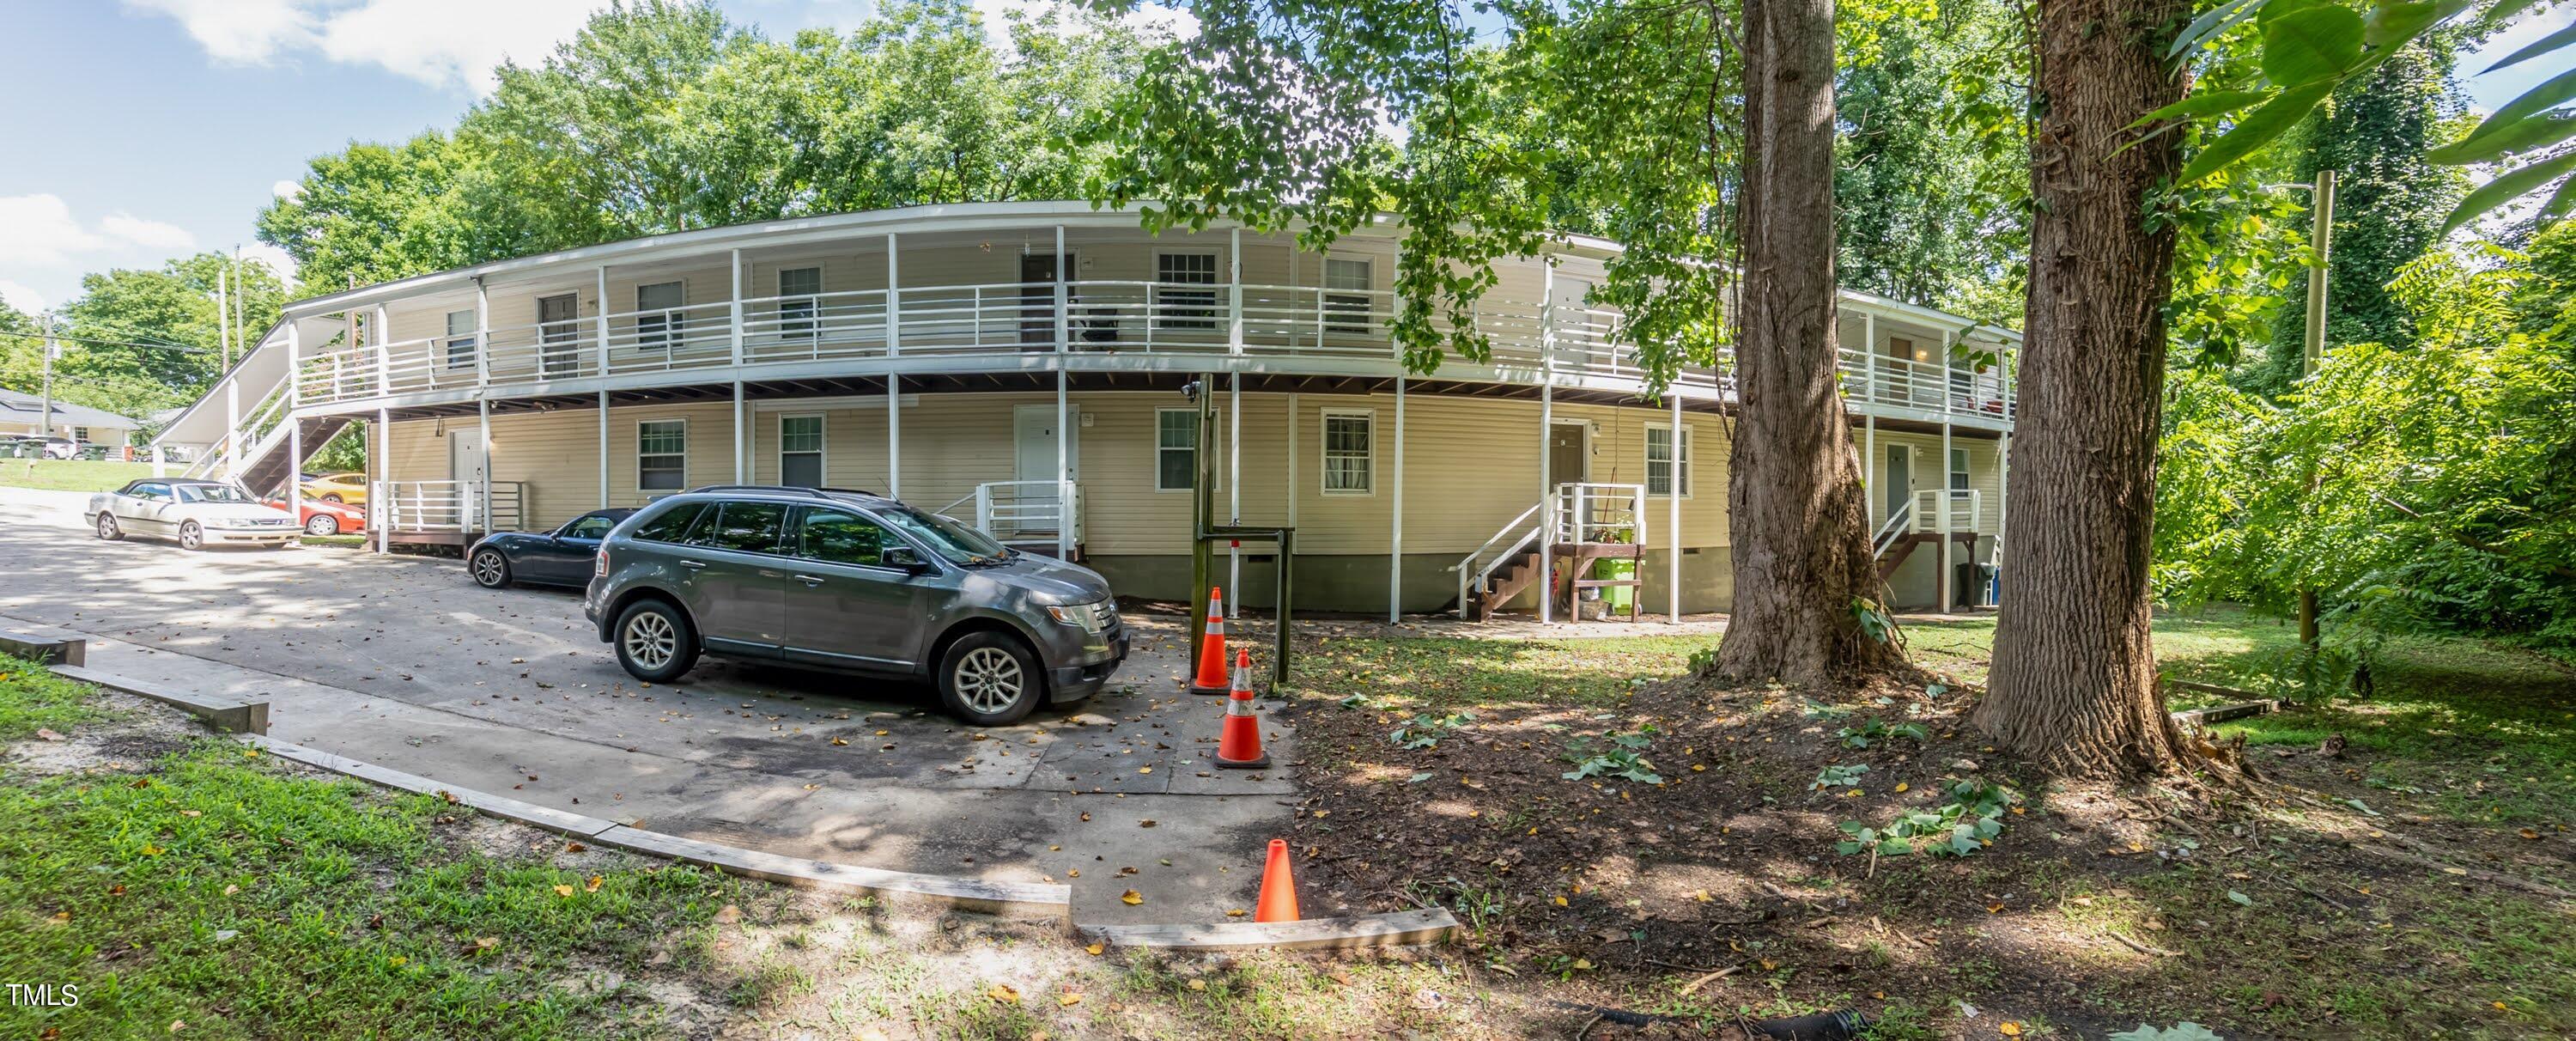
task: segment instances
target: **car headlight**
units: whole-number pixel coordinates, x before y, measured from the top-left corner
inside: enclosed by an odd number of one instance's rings
[[[1045,609],[1059,623],[1081,627],[1086,633],[1097,634],[1106,630],[1115,618],[1115,609],[1109,601],[1095,603],[1057,606],[1049,606]]]

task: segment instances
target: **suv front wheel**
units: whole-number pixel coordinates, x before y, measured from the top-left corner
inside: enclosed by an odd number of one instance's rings
[[[1044,679],[1035,656],[1021,639],[998,632],[983,631],[968,634],[950,645],[938,664],[937,685],[945,709],[966,723],[977,726],[1001,726],[1017,722],[1031,713],[1044,695]]]
[[[621,666],[632,675],[647,682],[673,682],[693,668],[700,651],[697,635],[685,613],[663,601],[648,599],[632,604],[620,614],[614,630],[616,653]]]

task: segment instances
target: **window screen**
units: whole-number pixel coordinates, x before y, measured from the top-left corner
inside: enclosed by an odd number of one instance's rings
[[[678,491],[685,487],[686,455],[686,425],[684,420],[641,421],[638,426],[638,489],[644,491]]]
[[[1328,258],[1324,265],[1324,282],[1326,290],[1323,301],[1328,331],[1338,333],[1364,334],[1370,331],[1371,290],[1373,286],[1371,261],[1367,259]]]
[[[824,483],[824,416],[785,416],[780,418],[780,482],[785,485],[805,487],[821,487]]]
[[[1162,288],[1159,292],[1159,312],[1164,328],[1214,328],[1216,294],[1213,289],[1184,289]],[[1215,253],[1164,253],[1157,256],[1157,281],[1164,286],[1214,286],[1217,282],[1218,259]]]
[[[782,338],[813,338],[817,333],[818,297],[822,290],[822,269],[817,267],[782,269],[779,273],[779,327]]]
[[[1364,413],[1346,414],[1327,413],[1323,418],[1323,491],[1327,493],[1365,493],[1372,490],[1372,438],[1373,416]]]
[[[477,319],[475,310],[468,309],[448,312],[445,317],[446,334],[445,343],[445,366],[450,369],[472,368],[475,364]]]
[[[680,326],[685,317],[677,310],[684,302],[683,283],[675,281],[637,286],[636,294],[638,314],[635,321],[636,343],[639,349],[659,350],[678,345],[681,340]]]
[[[1161,409],[1157,411],[1156,486],[1157,491],[1186,491],[1193,487],[1194,452],[1198,431],[1198,416],[1195,409]]]

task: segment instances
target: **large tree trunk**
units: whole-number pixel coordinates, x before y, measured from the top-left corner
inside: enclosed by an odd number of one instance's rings
[[[2178,172],[2180,134],[2166,133],[2140,143],[2131,123],[2182,96],[2186,83],[2166,50],[2190,8],[2186,0],[2040,0],[2036,127],[2032,137],[2032,250],[2008,507],[2012,534],[2003,560],[2013,593],[1999,620],[1989,691],[1972,718],[2001,745],[2051,770],[2081,775],[2141,777],[2169,769],[2181,744],[2157,686],[2150,642],[2150,543],[2174,233],[2149,215],[2145,197]]]
[[[1747,0],[1745,44],[1746,143],[1741,228],[1744,255],[1736,378],[1741,413],[1730,449],[1729,496],[1734,603],[1715,668],[1736,679],[1824,684],[1886,669],[1900,660],[1893,646],[1864,634],[1853,607],[1879,586],[1868,542],[1866,501],[1836,374],[1834,168],[1834,4],[1832,0]]]

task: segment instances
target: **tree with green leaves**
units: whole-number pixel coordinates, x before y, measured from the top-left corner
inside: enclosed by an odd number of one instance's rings
[[[1105,146],[1076,147],[1069,140],[1133,76],[1158,36],[1079,10],[1012,15],[1008,48],[996,46],[969,0],[922,0],[892,5],[849,36],[812,29],[780,42],[732,24],[711,3],[645,0],[611,6],[538,65],[503,67],[495,94],[468,111],[451,134],[433,131],[396,146],[361,143],[314,160],[296,192],[261,215],[261,237],[294,255],[307,282],[320,290],[630,237],[785,217],[934,203],[1070,197],[1098,166]]]

